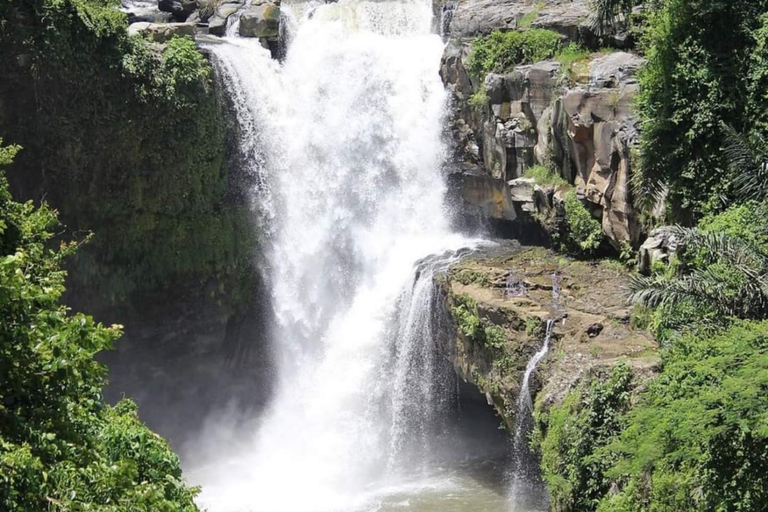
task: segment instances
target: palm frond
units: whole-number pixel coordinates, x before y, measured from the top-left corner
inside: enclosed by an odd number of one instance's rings
[[[718,261],[724,261],[735,267],[750,268],[760,272],[768,271],[768,256],[752,245],[740,238],[720,232],[703,232],[695,228],[690,228],[677,225],[671,228],[680,245],[685,247],[687,251],[699,251],[704,258],[706,263],[714,263]]]
[[[743,201],[752,200],[761,201],[768,198],[768,145],[762,134],[755,132],[748,138],[738,132],[731,126],[723,124],[724,137],[723,144],[723,154],[727,161],[731,176],[732,193],[735,199]]]
[[[629,302],[655,308],[662,306],[673,306],[688,301],[698,304],[706,311],[712,311],[723,317],[754,318],[765,318],[768,314],[768,256],[755,247],[739,238],[719,233],[702,232],[694,228],[674,226],[672,231],[687,254],[692,254],[698,267],[681,273],[672,277],[635,275],[630,278],[627,289],[627,298]]]
[[[622,14],[626,15],[631,11],[632,7],[640,2],[634,0],[591,0],[591,13],[589,19],[590,28],[596,35],[601,36],[608,34],[612,29],[616,28],[617,21]]]

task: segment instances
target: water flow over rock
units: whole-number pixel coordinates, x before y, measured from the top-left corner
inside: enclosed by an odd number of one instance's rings
[[[230,37],[210,49],[235,105],[243,164],[254,170],[254,200],[264,220],[268,267],[265,277],[271,288],[277,326],[271,335],[278,360],[274,401],[265,415],[247,428],[231,432],[225,444],[216,423],[211,427],[210,457],[190,473],[203,485],[203,504],[215,512],[263,510],[352,510],[367,506],[385,482],[396,481],[405,469],[421,468],[430,459],[429,440],[434,439],[434,422],[453,383],[443,386],[434,343],[434,325],[430,316],[434,272],[449,264],[466,241],[450,233],[443,203],[441,123],[446,99],[438,73],[442,44],[439,37],[430,33],[431,2],[375,2],[342,0],[328,5],[284,2],[281,8],[289,24],[290,44],[282,67],[258,43]],[[446,256],[417,263],[428,255],[446,252]]]
[[[532,413],[533,407],[530,389],[531,376],[538,364],[548,351],[554,325],[554,320],[547,320],[546,330],[542,347],[528,362],[523,378],[518,400],[517,423],[512,443],[513,460],[511,494],[512,512],[517,512],[545,510],[546,495],[540,477],[540,472],[535,459],[528,446],[528,437],[533,425]]]
[[[517,423],[512,442],[513,465],[511,476],[512,480],[510,496],[512,512],[538,511],[547,509],[547,499],[546,492],[542,483],[538,462],[528,446],[528,437],[533,427],[533,406],[530,387],[532,375],[541,360],[548,353],[555,323],[552,319],[546,321],[546,327],[542,347],[531,358],[528,362],[524,373],[518,398],[517,417]],[[559,309],[558,301],[561,291],[560,280],[558,274],[552,274],[552,302],[555,310]]]

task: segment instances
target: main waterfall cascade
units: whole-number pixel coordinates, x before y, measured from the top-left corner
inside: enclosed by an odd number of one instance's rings
[[[437,71],[444,44],[431,31],[431,3],[424,1],[342,1],[330,4],[282,2],[281,10],[289,43],[284,62],[278,63],[256,42],[229,35],[220,42],[208,44],[215,66],[232,100],[238,124],[241,160],[255,178],[254,203],[261,214],[266,275],[276,319],[272,334],[276,367],[274,399],[267,411],[254,422],[227,432],[225,419],[211,425],[196,451],[209,454],[189,467],[189,475],[204,487],[200,503],[214,512],[384,510],[418,503],[433,491],[451,501],[466,493],[484,510],[503,510],[505,499],[478,489],[441,465],[449,459],[465,456],[438,419],[450,405],[456,387],[450,367],[436,353],[437,326],[431,313],[436,291],[432,276],[455,260],[458,250],[477,243],[452,233],[443,201],[445,190],[441,169],[446,151],[441,137],[447,97]]]

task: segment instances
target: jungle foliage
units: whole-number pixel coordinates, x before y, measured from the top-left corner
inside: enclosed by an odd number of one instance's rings
[[[7,181],[0,174],[0,509],[10,512],[48,511],[153,512],[192,512],[198,510],[192,501],[197,491],[184,485],[178,459],[163,440],[138,420],[136,405],[125,399],[112,408],[104,403],[100,392],[106,383],[106,368],[94,360],[94,354],[111,347],[120,334],[120,325],[105,326],[82,314],[71,314],[60,301],[64,288],[65,273],[60,266],[78,247],[78,243],[62,242],[57,246],[51,243],[58,225],[56,213],[44,204],[36,208],[31,202],[19,203],[12,200]],[[8,165],[19,147],[0,147],[0,167]]]
[[[639,205],[648,210],[666,192],[669,219],[689,224],[721,205],[720,197],[726,191],[731,178],[728,168],[729,157],[722,150],[728,138],[724,126],[731,126],[736,132],[745,134],[764,129],[768,102],[764,87],[768,69],[768,57],[765,52],[768,35],[768,0],[666,0],[650,4],[642,47],[648,62],[640,74],[640,91],[637,107],[641,120],[641,163],[635,175],[634,192]]]

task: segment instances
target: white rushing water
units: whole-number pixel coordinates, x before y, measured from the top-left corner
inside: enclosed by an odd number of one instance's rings
[[[203,487],[201,503],[213,512],[379,510],[410,505],[413,487],[431,492],[452,481],[453,474],[436,477],[440,415],[456,385],[445,377],[435,346],[438,326],[431,315],[435,292],[432,275],[456,259],[456,250],[471,243],[450,231],[444,204],[445,187],[440,169],[446,153],[441,138],[446,96],[437,71],[444,44],[431,31],[430,1],[342,1],[326,5],[283,2],[282,11],[290,42],[284,62],[278,65],[257,42],[229,36],[220,44],[210,44],[217,70],[233,100],[239,125],[241,158],[258,183],[253,196],[262,213],[267,272],[277,326],[271,334],[276,351],[276,387],[270,408],[250,428],[214,438],[207,461],[189,472]],[[453,481],[448,499],[476,491]],[[485,510],[493,510],[495,495],[484,495]]]

